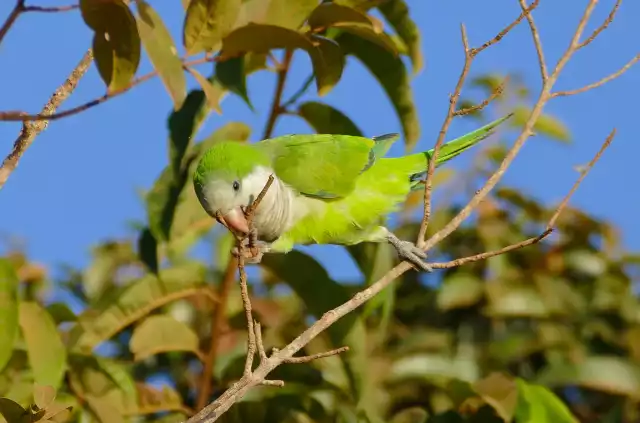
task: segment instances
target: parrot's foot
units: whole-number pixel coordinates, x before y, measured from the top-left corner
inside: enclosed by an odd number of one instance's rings
[[[245,263],[252,264],[256,264],[260,263],[264,254],[270,251],[270,244],[262,241],[253,241],[253,245],[248,245],[251,243],[245,240],[244,251],[243,258],[244,256]],[[238,257],[240,256],[240,252],[238,247],[234,246],[231,251],[234,256]]]
[[[400,240],[397,236],[389,232],[387,236],[387,239],[390,244],[394,246],[400,257],[408,261],[416,267],[428,272],[432,272],[432,268],[423,260],[427,258],[427,254],[413,243],[409,241]]]

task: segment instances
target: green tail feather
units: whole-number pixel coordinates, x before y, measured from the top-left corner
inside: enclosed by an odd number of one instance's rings
[[[508,119],[513,116],[513,112],[474,131],[454,140],[444,143],[441,147],[438,154],[436,166],[439,166],[460,154],[491,135],[495,132],[495,128]],[[433,149],[424,152],[418,153],[405,157],[405,159],[412,159],[415,163],[416,172],[410,176],[411,181],[416,184],[412,186],[412,190],[420,189],[424,186],[418,182],[424,179],[428,162],[424,160],[425,156],[429,161],[433,154]]]

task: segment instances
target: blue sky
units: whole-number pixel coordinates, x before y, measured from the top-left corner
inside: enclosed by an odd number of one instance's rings
[[[167,139],[166,118],[171,108],[171,101],[157,78],[84,113],[53,122],[30,148],[0,194],[0,234],[20,236],[31,258],[55,269],[63,262],[81,267],[88,262],[90,247],[104,239],[128,235],[127,220],[144,217],[144,210],[135,190],[149,187],[167,162]],[[507,174],[504,181],[549,202],[558,202],[577,178],[573,167],[589,161],[613,126],[618,128],[618,137],[574,197],[571,203],[613,221],[621,228],[625,247],[640,250],[640,205],[633,183],[640,147],[634,126],[640,73],[640,65],[608,85],[575,97],[555,99],[545,109],[564,120],[573,134],[574,144],[569,146],[532,138]],[[519,13],[518,0],[461,0],[439,1],[409,0],[411,13],[421,29],[426,66],[413,82],[423,136],[418,147],[427,150],[434,142],[463,62],[458,24],[465,22],[471,44],[478,45],[489,39]],[[91,32],[86,28],[77,11],[57,14],[29,14],[22,16],[0,46],[1,110],[24,110],[37,113],[55,88],[64,80],[91,43]],[[614,23],[599,39],[574,57],[557,84],[558,89],[574,89],[615,71],[638,53],[640,2],[625,1]],[[381,88],[358,62],[349,63],[341,83],[323,100],[347,113],[368,136],[400,131],[399,123]],[[529,85],[537,89],[539,81],[536,58],[527,24],[523,24],[495,46],[478,56],[471,75],[494,71],[515,71],[523,73]],[[544,1],[535,13],[550,67],[564,51],[587,1]],[[263,72],[249,80],[249,89],[256,111],[255,115],[236,97],[225,98],[222,116],[213,114],[203,129],[200,138],[230,120],[244,121],[255,129],[251,140],[260,138],[276,80],[273,74]],[[308,248],[337,276],[353,274],[354,267],[337,246]],[[104,94],[104,86],[93,66],[62,110]],[[151,0],[173,34],[180,34],[183,13],[180,1]],[[285,93],[293,93],[308,74],[309,60],[299,52]],[[14,123],[0,123],[0,154],[8,153],[21,125]],[[312,132],[304,122],[294,117],[284,117],[277,124],[275,134]],[[587,32],[603,21],[615,1],[600,1]],[[473,129],[472,122],[458,120],[451,126],[449,139]],[[14,1],[0,3],[0,17],[8,14]],[[459,169],[469,163],[463,156],[449,165]],[[30,4],[49,6],[67,4],[44,0]],[[151,68],[145,57],[138,72],[145,73]],[[208,75],[211,69],[205,65],[200,71]],[[399,145],[390,154],[402,153]]]

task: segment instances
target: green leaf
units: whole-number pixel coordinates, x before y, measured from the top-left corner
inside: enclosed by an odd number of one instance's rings
[[[19,322],[26,345],[30,365],[33,370],[35,383],[43,385],[50,385],[56,389],[60,386],[66,370],[66,350],[58,332],[55,322],[45,309],[35,302],[21,302],[19,309]]]
[[[206,98],[208,107],[220,115],[222,112],[220,107],[220,103],[226,92],[217,80],[214,79],[213,82],[206,78],[196,70],[192,68],[187,69],[200,86]]]
[[[126,4],[121,0],[104,1],[100,0],[80,0],[80,6],[81,14],[86,24],[95,31],[93,39],[93,47],[94,59],[100,75],[110,91],[116,91],[124,89],[130,85],[139,65],[141,53],[141,42],[135,18]]]
[[[181,172],[183,168],[184,155],[198,131],[211,111],[207,106],[205,93],[201,90],[192,90],[188,95],[182,107],[178,110],[172,112],[168,119],[169,139],[169,159],[173,174],[177,184],[181,186],[187,180],[180,181]]]
[[[245,56],[243,55],[216,63],[215,74],[216,79],[221,85],[225,89],[232,92],[242,98],[252,111],[254,110],[250,100],[248,96],[246,84],[245,61]]]
[[[348,6],[342,5],[335,2],[328,2],[318,5],[309,16],[308,23],[312,30],[325,29],[340,23],[355,23],[366,24],[373,28],[373,22],[366,14],[359,11]]]
[[[402,124],[407,151],[416,144],[420,136],[420,125],[406,68],[401,59],[375,44],[351,34],[344,33],[339,36],[337,40],[344,51],[360,60],[365,65],[381,84],[391,101]]]
[[[519,377],[516,381],[518,388],[518,401],[517,408],[515,412],[515,421],[518,423],[578,423],[579,421],[571,413],[565,404],[555,395],[545,387],[538,385],[529,384]]]
[[[51,316],[54,320],[57,325],[66,322],[73,322],[77,320],[77,317],[69,307],[66,303],[57,302],[51,304],[46,307],[47,311]]]
[[[330,92],[339,81],[342,75],[345,64],[345,57],[340,47],[335,41],[316,35],[312,35],[312,40],[316,46],[309,49],[308,52],[311,58],[317,87],[318,95],[323,96]]]
[[[451,310],[457,308],[463,308],[473,306],[482,300],[484,292],[484,287],[482,281],[475,275],[469,272],[459,271],[444,280],[441,287],[438,291],[437,296],[437,301],[438,307],[442,310]]]
[[[349,296],[345,287],[330,278],[325,269],[313,258],[301,252],[295,250],[285,254],[266,254],[260,263],[281,280],[288,284],[296,294],[306,305],[310,313],[319,318],[326,312],[349,300]],[[334,345],[341,346],[344,338],[358,318],[357,312],[348,314],[333,325],[328,330]]]
[[[80,324],[73,328],[70,334],[69,345],[73,351],[89,352],[102,342],[109,339],[129,325],[161,306],[173,301],[200,293],[204,283],[205,269],[201,263],[188,262],[182,265],[160,270],[159,276],[149,274],[103,297],[100,303],[85,311],[80,317]]]
[[[396,47],[396,44],[389,35],[381,31],[377,31],[375,27],[367,24],[357,23],[337,23],[333,25],[334,31],[347,32],[357,37],[370,42],[382,48],[393,57],[398,57],[399,52]]]
[[[186,89],[186,79],[178,53],[176,46],[170,33],[157,13],[148,3],[143,0],[137,1],[138,15],[137,24],[142,43],[153,65],[174,103],[174,110],[178,110],[183,104],[187,94]]]
[[[547,114],[541,114],[535,124],[533,130],[538,133],[549,138],[566,143],[571,143],[571,135],[569,130],[561,121],[554,117]],[[510,124],[515,127],[522,127],[526,122],[528,120],[531,113],[531,108],[524,106],[517,106],[514,110],[514,116]]]
[[[26,410],[19,404],[7,398],[0,398],[0,414],[5,418],[8,423],[31,423],[31,414]]]
[[[377,6],[382,14],[395,30],[400,38],[406,46],[413,65],[413,73],[416,74],[422,69],[424,60],[421,49],[421,40],[420,31],[417,25],[410,15],[408,7],[405,0],[388,0]]]
[[[140,233],[138,241],[138,256],[151,273],[157,273],[159,267],[158,246],[157,241],[149,228],[145,227]]]
[[[18,323],[19,316],[18,307],[18,294],[19,280],[13,265],[10,261],[4,258],[0,258],[0,358],[0,371],[4,368],[11,358],[15,341],[17,337],[19,328]]]
[[[182,322],[175,320],[171,315],[154,315],[147,318],[135,328],[129,343],[129,347],[134,356],[134,360],[139,361],[156,354],[172,351],[189,351],[194,353],[199,356],[199,340],[197,335],[189,326]]]
[[[229,57],[233,57],[241,55],[248,52],[262,53],[266,53],[273,49],[294,49],[298,48],[308,50],[313,47],[311,40],[303,34],[294,30],[267,24],[248,24],[248,25],[237,28],[224,38],[220,56]]]
[[[242,0],[191,0],[188,8],[186,12],[183,30],[183,42],[188,54],[191,55],[207,51],[213,51],[217,49],[220,42],[232,29],[239,14]]]
[[[364,11],[374,7],[381,3],[388,0],[333,0],[333,3],[350,7],[355,9]]]
[[[362,136],[360,129],[345,115],[340,111],[331,106],[318,102],[305,102],[298,107],[298,115],[307,121],[312,128],[318,133],[331,134],[337,134],[358,136]]]
[[[576,363],[553,363],[544,369],[536,380],[537,383],[549,386],[560,386],[575,385],[616,395],[636,396],[640,389],[640,366],[622,357],[600,355],[587,357]]]

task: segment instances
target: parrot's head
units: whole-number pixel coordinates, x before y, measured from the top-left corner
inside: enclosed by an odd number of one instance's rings
[[[269,157],[259,150],[250,145],[234,141],[219,142],[205,152],[198,164],[193,176],[193,182],[195,191],[200,203],[208,214],[217,218],[218,211],[222,216],[226,224],[235,231],[245,234],[249,232],[248,224],[242,209],[254,201],[265,186],[271,173]]]

